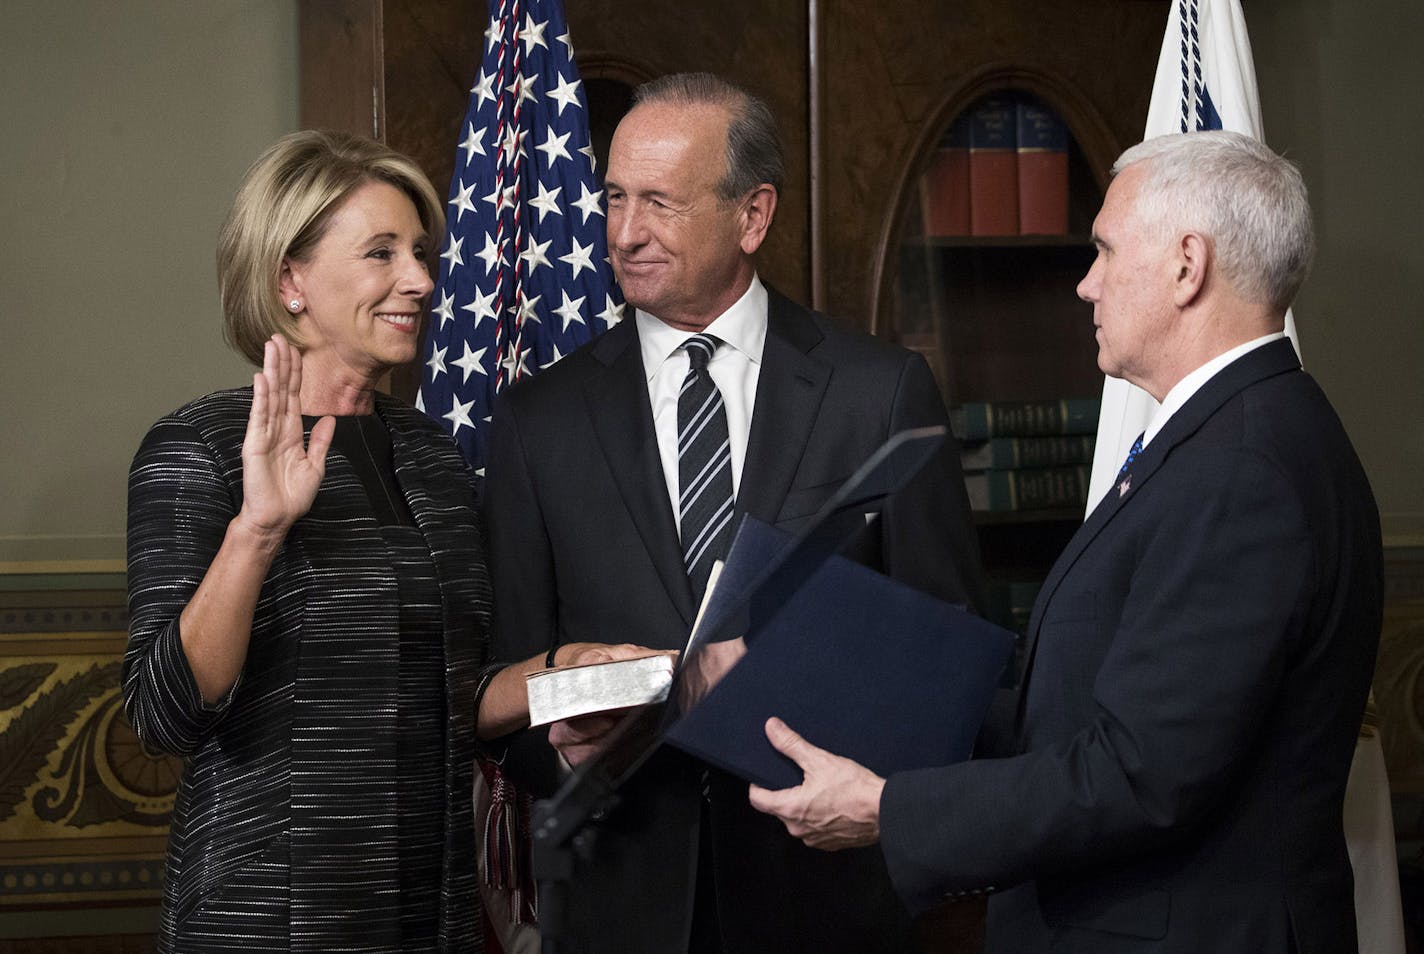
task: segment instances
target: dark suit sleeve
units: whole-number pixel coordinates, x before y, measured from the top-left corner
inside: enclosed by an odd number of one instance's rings
[[[529,471],[512,401],[503,400],[494,414],[486,482],[485,515],[491,547],[490,567],[495,597],[491,659],[510,664],[548,651],[557,641],[557,597],[552,550],[536,488]],[[531,794],[544,795],[552,792],[558,781],[557,757],[547,741],[547,730],[524,730],[483,745],[486,752],[501,763],[510,776]]]
[[[985,606],[977,541],[971,520],[957,442],[951,434],[935,457],[907,487],[888,500],[882,515],[882,549],[885,573],[944,600],[982,611]],[[933,425],[950,426],[943,400],[926,362],[920,355],[909,354],[902,366],[893,401],[890,432]]]
[[[927,908],[947,891],[1011,884],[1141,852],[1187,836],[1234,789],[1300,638],[1300,613],[1316,583],[1307,515],[1274,464],[1246,451],[1223,451],[1211,466],[1158,488],[1197,505],[1159,506],[1128,538],[1116,540],[1110,555],[1065,580],[1044,609],[1034,674],[1036,703],[1054,705],[1053,690],[1040,683],[1091,678],[1093,714],[1077,733],[1058,744],[1015,757],[898,774],[889,779],[881,801],[883,849],[897,888],[913,909]],[[1110,642],[1097,670],[1075,673],[1075,646],[1100,645]],[[1050,673],[1044,656],[1051,655],[1060,671]]]
[[[178,617],[202,581],[236,512],[229,487],[210,451],[192,426],[167,418],[152,428],[135,456],[129,475],[128,522],[128,588],[130,617],[129,638],[123,666],[123,692],[127,714],[135,732],[148,748],[184,757],[195,751],[227,710],[241,676],[220,702],[205,705],[181,643]]]

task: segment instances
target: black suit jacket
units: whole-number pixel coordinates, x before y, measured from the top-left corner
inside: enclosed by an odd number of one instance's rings
[[[628,319],[537,378],[505,392],[495,415],[489,473],[488,517],[496,593],[495,659],[514,660],[547,650],[554,641],[626,642],[681,649],[696,612],[657,449],[636,323]],[[903,951],[909,921],[874,850],[829,855],[806,848],[747,804],[746,785],[673,751],[661,751],[627,785],[623,804],[599,829],[592,869],[576,879],[571,907],[573,930],[591,951],[668,953],[687,947],[705,784],[715,870],[720,920],[729,952]],[[791,529],[808,517],[892,432],[947,421],[942,400],[922,358],[872,338],[835,329],[829,322],[769,290],[769,322],[737,510]],[[884,504],[878,523],[856,541],[857,558],[953,602],[978,602],[978,566],[956,448],[951,441],[909,488]],[[537,793],[552,787],[552,753],[541,733],[524,733],[514,741],[505,765]],[[851,512],[844,519],[863,528],[865,516]]]
[[[882,846],[899,890],[914,907],[927,906],[947,892],[1013,886],[990,901],[990,950],[1009,952],[1341,952],[1355,950],[1351,873],[1342,828],[1343,796],[1382,623],[1382,560],[1378,514],[1365,475],[1337,417],[1285,340],[1248,352],[1214,377],[1176,413],[1133,465],[1126,493],[1113,489],[1074,537],[1044,584],[1030,625],[1031,659],[1018,715],[1018,756],[892,776],[882,797]]]

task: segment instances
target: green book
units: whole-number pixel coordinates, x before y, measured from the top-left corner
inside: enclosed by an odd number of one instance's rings
[[[1091,464],[1095,448],[1096,437],[1092,434],[1012,438],[1008,437],[992,438],[983,442],[966,444],[961,450],[961,467],[966,472],[976,471]]]
[[[998,437],[1030,437],[1060,435],[1083,435],[1096,433],[1101,403],[1100,398],[1064,398],[1045,401],[1001,401],[965,403],[951,410],[951,423],[955,434],[962,442]]]
[[[1019,511],[1084,506],[1087,499],[1090,471],[1089,466],[1072,466],[1007,470],[996,470],[967,474],[965,478],[966,489],[972,509],[982,511]]]

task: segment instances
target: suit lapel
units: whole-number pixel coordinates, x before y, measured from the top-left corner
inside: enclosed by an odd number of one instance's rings
[[[831,373],[831,367],[810,355],[823,338],[807,311],[768,287],[768,325],[746,455],[738,492],[737,509],[767,523],[774,523],[787,494],[814,425]]]
[[[1246,388],[1269,377],[1300,368],[1299,360],[1289,340],[1283,339],[1248,352],[1215,375],[1175,413],[1134,462],[1131,469],[1131,485],[1126,493],[1120,493],[1117,486],[1112,487],[1069,542],[1046,578],[1035,603],[1025,655],[1025,672],[1019,710],[1021,717],[1044,610],[1066,575],[1088,547],[1120,511],[1130,506],[1175,448],[1198,430],[1223,404]]]
[[[668,595],[685,622],[690,625],[695,613],[692,591],[683,566],[683,557],[660,459],[635,321],[631,316],[591,344],[593,357],[604,365],[604,372],[591,378],[584,387],[587,411],[611,474]]]

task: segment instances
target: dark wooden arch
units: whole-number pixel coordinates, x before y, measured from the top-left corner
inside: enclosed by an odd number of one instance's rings
[[[1125,147],[1114,135],[1106,120],[1084,92],[1063,76],[1017,64],[995,63],[970,74],[945,94],[904,154],[892,187],[893,205],[886,210],[874,250],[871,285],[875,290],[868,329],[874,334],[887,333],[884,317],[895,277],[895,269],[891,264],[905,221],[907,206],[916,193],[915,185],[953,119],[974,102],[991,93],[1010,90],[1028,92],[1056,111],[1064,120],[1090,166],[1100,192],[1106,192],[1110,166]]]
[[[580,47],[577,52],[578,67],[581,78],[617,81],[633,88],[658,76],[660,72],[648,62],[599,49],[586,50]]]
[[[658,72],[649,64],[625,57],[596,50],[587,52],[580,50],[578,54],[580,75],[587,104],[591,143],[595,154],[597,174],[600,180],[606,169],[609,145],[615,129],[630,107],[634,90],[641,84],[657,76]]]

